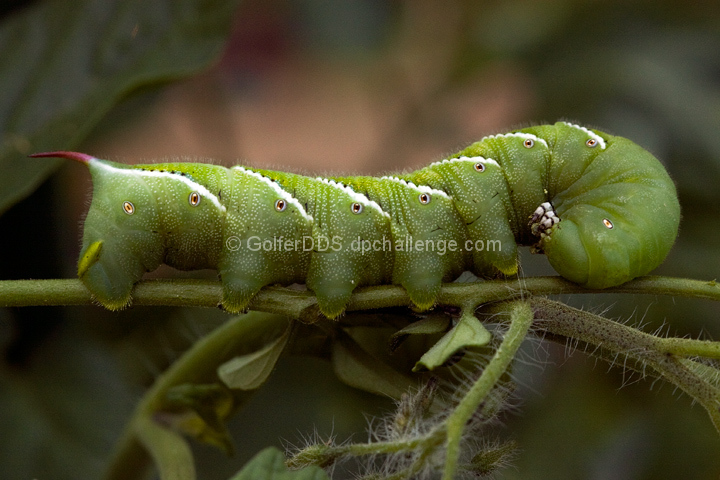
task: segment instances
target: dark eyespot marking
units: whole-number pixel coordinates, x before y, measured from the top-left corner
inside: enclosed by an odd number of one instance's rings
[[[275,203],[275,209],[279,212],[281,212],[285,210],[287,206],[287,202],[283,199],[278,199]]]
[[[592,138],[589,138],[585,143],[588,147],[593,148],[597,146],[598,142],[596,139]]]
[[[485,171],[485,166],[483,163],[479,162],[474,165],[474,168],[476,171],[481,173]]]
[[[426,193],[421,193],[418,198],[419,202],[422,204],[429,204],[431,200],[431,198],[430,194]]]
[[[363,209],[363,205],[360,203],[354,203],[351,205],[351,209],[352,213],[357,214],[358,214],[362,213]]]
[[[525,148],[529,148],[528,149],[533,147],[535,143],[533,139],[532,139],[529,138],[524,140],[523,145]]]
[[[123,210],[126,214],[130,215],[134,214],[135,210],[135,209],[134,205],[130,202],[129,201],[125,201],[122,206]]]
[[[608,219],[603,219],[603,223],[605,227],[609,229],[613,229],[614,227],[613,223]]]

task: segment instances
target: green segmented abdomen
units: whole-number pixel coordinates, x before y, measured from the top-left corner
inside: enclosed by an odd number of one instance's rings
[[[387,176],[382,178],[364,177],[344,177],[337,180],[358,192],[362,192],[368,199],[375,202],[387,213],[389,221],[389,232],[381,240],[382,249],[392,253],[394,260],[390,282],[405,287],[413,303],[421,309],[427,309],[433,306],[439,294],[441,283],[455,278],[471,265],[468,252],[464,247],[464,242],[467,238],[467,231],[450,197],[443,191],[424,186],[419,186],[396,177]],[[370,242],[364,242],[360,245],[374,251],[376,245]]]
[[[220,199],[227,209],[223,239],[222,252],[218,268],[223,284],[223,294],[222,305],[230,312],[241,312],[262,287],[274,283],[289,284],[303,282],[307,275],[310,262],[310,252],[300,248],[285,248],[285,239],[303,239],[312,233],[313,219],[299,202],[272,180],[249,169],[234,166],[231,170],[232,177]],[[268,247],[262,243],[269,239],[277,239]]]
[[[468,269],[481,276],[517,274],[517,244],[532,244],[547,255],[551,264],[563,277],[594,289],[614,286],[651,271],[665,258],[677,234],[680,212],[674,185],[663,167],[652,155],[627,139],[561,122],[483,138],[455,155],[412,173],[398,176],[318,178],[273,171],[190,163],[125,166],[73,152],[54,152],[35,156],[59,156],[87,163],[94,178],[93,200],[87,217],[78,274],[95,298],[111,310],[128,305],[133,285],[148,271],[163,263],[183,269],[217,268],[223,284],[222,307],[231,312],[244,311],[262,286],[303,282],[315,293],[321,312],[332,319],[341,314],[357,286],[392,283],[404,286],[414,304],[425,310],[437,302],[441,284]]]

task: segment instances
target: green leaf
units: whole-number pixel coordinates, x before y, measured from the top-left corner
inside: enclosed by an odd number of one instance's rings
[[[398,399],[414,384],[411,379],[405,376],[367,352],[349,335],[341,331],[333,344],[332,355],[332,361],[334,370],[339,379],[350,386],[374,393],[385,395]]]
[[[0,213],[32,192],[59,164],[60,160],[28,159],[27,154],[39,151],[73,149],[83,140],[116,103],[141,86],[185,77],[203,69],[220,54],[230,29],[231,19],[239,0],[158,0],[150,2],[139,0],[83,0],[73,1],[50,0],[38,2],[7,18],[0,26],[0,168]]]
[[[218,384],[203,385],[199,384],[182,384],[171,387],[166,394],[167,406],[172,407],[178,407],[191,410],[192,414],[176,415],[174,425],[177,429],[192,436],[201,442],[216,446],[229,456],[233,455],[234,449],[230,435],[224,423],[234,409],[234,398],[227,388]]]
[[[432,314],[424,318],[414,322],[402,329],[394,333],[390,338],[390,350],[394,352],[408,335],[426,335],[439,333],[445,331],[448,327],[450,323],[450,319],[447,315],[439,314]]]
[[[229,389],[254,390],[263,384],[272,372],[289,339],[292,328],[292,323],[290,323],[282,335],[262,348],[254,352],[233,358],[219,366],[217,372],[218,376]]]
[[[330,480],[324,470],[315,466],[310,466],[297,471],[289,471],[285,465],[285,458],[282,452],[274,447],[268,447],[257,454],[246,464],[244,468],[229,480]]]
[[[492,335],[472,313],[464,313],[456,326],[443,336],[431,349],[426,352],[416,364],[412,371],[428,370],[432,370],[444,364],[457,352],[462,349],[470,347],[481,347],[487,345],[492,338]]]

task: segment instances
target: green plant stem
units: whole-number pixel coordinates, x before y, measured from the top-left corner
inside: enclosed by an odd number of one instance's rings
[[[534,277],[508,281],[502,280],[444,284],[438,303],[471,309],[488,302],[507,300],[529,294],[538,295],[585,293],[620,293],[666,295],[720,300],[720,284],[713,282],[654,276],[647,276],[638,278],[620,286],[602,290],[586,289],[559,277]],[[49,305],[88,305],[94,303],[85,287],[78,279],[56,280],[10,280],[0,281],[0,307],[38,306]],[[151,280],[138,283],[133,293],[133,305],[217,307],[221,296],[221,282],[204,280],[175,279],[171,280]],[[250,303],[250,310],[281,314],[292,318],[311,321],[317,318],[317,302],[311,292],[294,290],[278,287],[266,287]],[[402,287],[387,285],[370,287],[358,288],[351,298],[347,311],[367,310],[387,307],[410,306],[410,300]]]
[[[382,453],[391,454],[413,449],[431,443],[436,439],[436,435],[429,434],[425,436],[417,437],[406,440],[402,440],[387,442],[364,443],[344,445],[336,448],[340,455],[350,454],[357,456]]]
[[[550,334],[571,339],[628,357],[643,366],[649,366],[667,380],[688,394],[706,409],[716,429],[720,432],[720,389],[713,384],[714,378],[704,378],[701,364],[695,365],[687,359],[681,358],[678,354],[696,355],[700,352],[717,355],[717,347],[710,347],[708,342],[686,339],[660,338],[615,321],[544,298],[532,297],[529,301],[536,319],[535,327]],[[502,310],[499,305],[493,309]]]
[[[129,478],[142,478],[149,465],[150,455],[156,464],[161,480],[194,480],[195,476],[192,455],[184,439],[177,433],[169,430],[155,422],[155,414],[163,408],[168,390],[173,386],[185,383],[200,383],[217,380],[216,371],[218,365],[239,354],[239,344],[245,349],[254,349],[253,342],[247,340],[255,338],[260,339],[266,337],[269,332],[281,331],[286,327],[288,319],[280,316],[255,312],[248,315],[233,318],[198,341],[160,376],[137,407],[116,447],[105,478],[109,480],[123,480]],[[247,400],[251,393],[244,393],[240,400]]]
[[[510,326],[501,344],[479,378],[465,395],[446,422],[447,435],[446,448],[446,456],[443,479],[450,480],[454,478],[460,451],[460,441],[465,427],[467,423],[505,372],[514,358],[517,351],[528,332],[533,321],[533,312],[526,301],[515,301],[510,307]]]
[[[155,423],[154,414],[162,409],[167,390],[174,385],[203,381],[214,377],[217,366],[233,356],[233,340],[262,332],[271,322],[266,321],[273,315],[256,313],[261,317],[246,316],[233,319],[198,342],[159,378],[138,406],[116,450],[108,471],[108,479],[139,478],[153,457],[159,467],[161,479],[193,479],[194,471],[182,437]],[[535,323],[537,328],[550,334],[573,339],[630,357],[643,365],[648,365],[694,398],[707,409],[715,426],[720,430],[719,389],[705,378],[708,367],[681,357],[720,358],[720,344],[689,339],[659,338],[607,319],[538,297],[530,296],[528,300],[540,321]],[[484,303],[515,299],[531,295],[586,293],[606,293],[659,294],[720,300],[720,285],[713,282],[650,276],[639,278],[620,286],[604,290],[588,290],[558,277],[537,277],[508,281],[444,284],[439,303],[468,310]],[[515,301],[513,321],[505,340],[486,370],[449,419],[447,430],[447,459],[444,478],[450,478],[457,465],[460,438],[465,424],[507,367],[527,329],[527,304]],[[94,303],[80,280],[20,280],[16,281],[0,281],[0,306],[85,305]],[[193,280],[156,280],[139,282],[134,291],[133,305],[217,307],[221,294],[221,283],[213,281]],[[262,290],[250,304],[251,309],[309,322],[318,321],[317,301],[311,292],[270,287]],[[406,293],[401,287],[385,285],[357,289],[346,310],[354,311],[411,305]],[[350,445],[344,454],[359,455],[396,452],[414,448],[432,449],[438,438],[436,431],[410,442]]]
[[[658,338],[663,350],[668,353],[680,356],[689,357],[695,356],[716,359],[720,359],[720,342],[699,340],[683,338],[672,338]]]
[[[401,440],[366,443],[353,443],[342,445],[317,444],[306,448],[288,460],[287,465],[291,468],[301,468],[309,464],[319,465],[323,463],[323,459],[327,459],[331,463],[340,458],[347,455],[358,456],[384,454],[392,454],[419,448],[430,451],[441,444],[445,439],[444,431],[434,430],[425,435]]]

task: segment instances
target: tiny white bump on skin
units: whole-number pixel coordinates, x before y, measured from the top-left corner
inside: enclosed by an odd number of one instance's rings
[[[571,127],[578,129],[588,134],[592,138],[596,140],[601,149],[605,149],[606,145],[604,139],[595,133],[588,129],[579,125],[566,122],[562,122]]]
[[[471,163],[475,163],[492,164],[501,167],[495,160],[491,159],[487,159],[481,156],[473,157],[468,157],[465,156],[461,157],[441,160],[430,164],[429,167],[446,163],[466,162]]]
[[[437,195],[446,198],[450,198],[447,193],[441,190],[434,189],[430,187],[423,185],[417,185],[412,182],[410,182],[391,176],[384,176],[379,178],[382,180],[387,180],[399,183],[404,186],[415,190],[419,193],[427,193],[431,195]]]
[[[540,138],[535,135],[529,133],[519,132],[513,132],[515,133],[497,134],[484,137],[479,141],[481,142],[487,139],[501,138],[512,137],[518,137],[524,139],[530,139],[538,143],[543,144],[545,148],[549,148],[547,143],[545,140]]]
[[[170,178],[185,184],[195,191],[203,197],[209,200],[222,212],[226,211],[225,206],[220,203],[217,197],[208,190],[204,186],[193,181],[184,176],[168,172],[152,171],[136,168],[117,168],[96,159],[90,160],[94,165],[98,165],[104,169],[115,173],[133,176],[140,176],[160,178]],[[154,189],[152,193],[156,193]]]
[[[277,193],[279,197],[295,207],[305,219],[311,222],[314,221],[313,217],[306,212],[305,208],[301,205],[299,201],[282,188],[279,184],[271,179],[251,170],[249,170],[241,166],[233,166],[232,170],[240,171],[241,173],[252,176],[261,180],[273,189]]]
[[[356,192],[351,188],[345,185],[332,180],[319,177],[315,179],[335,188],[339,189],[350,196],[354,201],[370,208],[374,209],[389,219],[390,215],[381,209],[381,207],[376,202],[369,199],[366,196]]]

